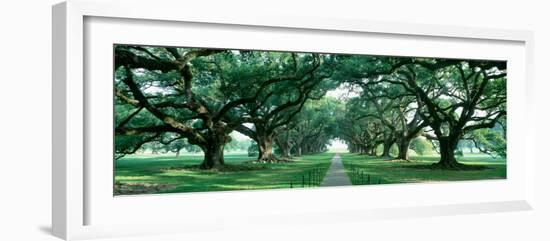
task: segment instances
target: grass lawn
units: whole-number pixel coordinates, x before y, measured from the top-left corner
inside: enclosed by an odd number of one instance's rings
[[[472,165],[482,165],[487,167],[486,169],[461,171],[451,170],[433,170],[426,167],[431,164],[439,161],[439,156],[417,156],[411,157],[411,162],[395,161],[390,161],[386,158],[371,157],[363,155],[345,153],[341,155],[348,176],[354,185],[367,184],[367,173],[370,177],[370,183],[376,184],[399,183],[410,183],[427,182],[450,181],[473,180],[498,179],[506,179],[506,159],[500,158],[495,159],[486,155],[467,154],[463,157],[458,158],[459,162]],[[364,173],[362,177],[360,173]]]
[[[318,186],[329,167],[331,158],[335,154],[327,153],[296,157],[291,162],[285,163],[249,163],[256,157],[249,157],[245,154],[226,154],[224,158],[226,165],[222,168],[210,170],[202,170],[197,167],[201,163],[202,155],[183,155],[177,158],[172,156],[146,156],[134,155],[125,157],[115,161],[115,195],[131,194],[197,192],[212,191],[261,189],[289,188],[292,181],[294,187],[301,187],[303,178],[307,185],[311,177],[312,186]]]

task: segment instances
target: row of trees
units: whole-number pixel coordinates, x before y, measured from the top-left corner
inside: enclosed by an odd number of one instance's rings
[[[179,139],[171,138],[170,142],[166,142],[161,139],[143,144],[137,153],[143,154],[149,151],[153,154],[161,154],[174,153],[176,157],[179,157],[181,152],[192,153],[203,153],[200,147],[189,143],[184,139]],[[251,145],[252,147],[252,140],[240,140],[232,138],[231,142],[227,143],[224,149],[225,151],[234,152],[246,152]]]
[[[506,62],[478,61],[326,54],[155,47],[116,45],[115,50],[115,139],[117,157],[137,152],[145,143],[155,142],[167,145],[184,140],[189,144],[200,148],[205,156],[202,168],[210,168],[224,164],[223,153],[226,144],[231,142],[230,132],[238,131],[257,143],[260,162],[275,162],[292,156],[325,151],[330,139],[339,138],[345,140],[351,151],[373,154],[377,146],[384,145],[383,155],[388,156],[390,147],[396,143],[399,148],[399,158],[408,159],[410,141],[421,134],[434,142],[442,155],[438,167],[455,168],[460,166],[453,155],[460,140],[469,139],[475,142],[481,150],[492,153],[495,149],[492,145],[499,136],[488,130],[500,122],[500,132],[505,134],[506,94]],[[358,97],[338,100],[326,95],[327,91],[343,86],[360,89]],[[281,158],[274,155],[274,145],[281,149]]]
[[[457,60],[424,58],[407,58],[355,56],[344,58],[342,65],[346,71],[340,71],[339,80],[359,86],[362,90],[362,95],[347,102],[346,127],[342,137],[350,144],[352,150],[372,154],[380,143],[384,145],[383,156],[389,156],[389,148],[396,143],[399,150],[398,158],[408,160],[410,141],[421,135],[431,140],[437,147],[441,158],[436,167],[456,169],[461,167],[454,155],[460,140],[472,140],[482,152],[505,154],[506,78],[506,61]],[[499,130],[493,130],[497,124]]]
[[[329,81],[323,81],[331,76],[334,69],[333,56],[329,55],[252,51],[234,51],[206,49],[165,48],[117,45],[115,51],[116,151],[118,157],[136,152],[145,143],[161,140],[165,143],[184,138],[191,144],[199,146],[206,155],[202,167],[209,168],[224,164],[223,151],[226,144],[231,141],[229,134],[236,130],[248,136],[259,144],[260,161],[265,162],[277,161],[273,153],[273,145],[275,141],[275,131],[289,127],[291,122],[300,113],[308,99],[320,99],[328,89],[332,88]],[[247,127],[246,123],[253,123],[253,128]]]

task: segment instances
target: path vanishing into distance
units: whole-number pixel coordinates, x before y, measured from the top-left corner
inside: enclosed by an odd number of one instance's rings
[[[321,184],[321,186],[337,186],[352,185],[351,181],[350,180],[345,171],[345,169],[340,156],[339,154],[334,154],[336,155],[332,158],[331,165]]]

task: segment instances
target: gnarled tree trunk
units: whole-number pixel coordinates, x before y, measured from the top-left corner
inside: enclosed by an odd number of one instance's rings
[[[409,146],[411,141],[412,140],[405,137],[404,137],[400,139],[398,143],[398,150],[399,150],[397,159],[408,160],[410,159],[409,154]]]
[[[381,156],[384,157],[390,157],[390,152],[391,146],[392,146],[394,142],[390,139],[386,139],[383,144],[383,152]]]
[[[357,149],[359,149],[359,154],[361,155],[365,155],[369,153],[370,153],[370,147],[366,146],[361,146]]]
[[[217,167],[224,165],[224,160],[223,156],[224,144],[215,142],[209,144],[202,147],[204,154],[204,158],[203,162],[200,166],[204,169],[209,169]]]
[[[201,163],[201,168],[206,169],[210,169],[224,165],[224,155],[223,151],[226,143],[230,141],[230,137],[226,134],[223,129],[214,129],[210,135],[209,134],[208,142],[205,144],[200,145],[200,146],[204,153],[204,159],[202,165]]]
[[[260,162],[264,162],[268,163],[277,162],[278,160],[275,156],[273,152],[273,146],[274,142],[272,134],[268,134],[266,135],[259,135],[258,138],[259,157],[258,160]]]
[[[376,157],[377,150],[377,146],[381,143],[373,142],[369,142],[369,143],[364,145],[365,149],[365,154],[367,155]]]
[[[281,157],[287,159],[292,159],[290,151],[291,149],[291,145],[290,140],[286,139],[281,140],[281,138],[276,138],[276,142],[277,144],[281,150]]]
[[[458,144],[459,138],[457,135],[451,135],[447,136],[438,138],[441,158],[439,162],[434,164],[434,167],[446,169],[458,169],[464,165],[459,163],[458,162],[455,157],[454,152],[456,149]]]

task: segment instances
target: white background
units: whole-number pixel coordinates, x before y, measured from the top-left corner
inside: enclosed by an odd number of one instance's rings
[[[550,240],[548,226],[550,222],[550,175],[545,174],[550,167],[544,152],[550,142],[544,138],[548,134],[548,96],[549,84],[545,72],[550,63],[550,32],[548,6],[544,6],[544,1],[516,1],[512,4],[501,1],[484,1],[466,0],[445,2],[417,0],[413,1],[335,1],[278,1],[265,2],[221,1],[214,3],[200,1],[203,5],[212,9],[212,14],[246,14],[250,12],[283,12],[291,15],[340,17],[349,18],[486,27],[527,29],[535,31],[535,50],[537,106],[541,111],[537,117],[538,158],[537,193],[535,211],[424,218],[324,225],[300,225],[290,228],[248,226],[235,230],[226,230],[173,237],[149,237],[118,239],[123,240],[212,240],[218,239],[233,240],[326,240],[361,239],[384,240],[522,240]],[[51,11],[50,6],[58,1],[36,0],[23,0],[5,3],[0,10],[1,81],[0,94],[0,240],[57,240],[50,235],[51,177],[51,113]]]

